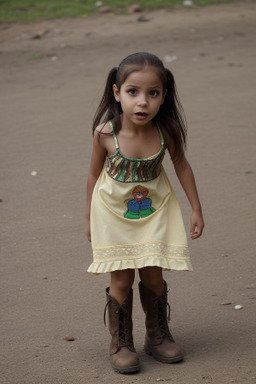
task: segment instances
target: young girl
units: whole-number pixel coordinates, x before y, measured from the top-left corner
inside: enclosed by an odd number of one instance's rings
[[[159,361],[169,363],[181,361],[183,357],[181,350],[174,341],[168,327],[167,285],[163,278],[162,270],[191,270],[186,236],[179,206],[175,194],[162,166],[162,162],[167,149],[173,162],[176,173],[191,205],[192,211],[190,233],[192,239],[198,238],[202,233],[204,225],[201,207],[192,170],[184,154],[184,149],[186,142],[186,131],[182,108],[178,99],[173,75],[154,54],[141,52],[130,55],[121,61],[120,65],[112,69],[109,73],[104,93],[94,118],[93,129],[94,138],[91,162],[87,185],[86,236],[92,244],[94,260],[87,271],[96,274],[111,272],[111,286],[106,289],[107,303],[109,318],[109,328],[112,338],[110,348],[111,364],[114,370],[120,373],[136,372],[140,369],[139,360],[133,345],[132,328],[132,288],[135,276],[135,269],[138,269],[140,278],[139,289],[141,302],[146,318],[145,351]]]

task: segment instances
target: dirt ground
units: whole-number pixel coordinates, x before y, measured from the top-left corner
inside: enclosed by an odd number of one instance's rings
[[[138,21],[139,14],[111,16],[105,14],[82,19],[45,21],[25,25],[15,24],[0,24],[0,46],[1,192],[1,384],[153,383],[162,381],[178,384],[249,384],[256,383],[256,357],[255,312],[256,294],[255,269],[255,184],[256,58],[256,3],[244,1],[201,8],[162,10],[144,14],[144,21]],[[206,225],[204,237],[190,244],[193,272],[164,272],[170,289],[169,300],[172,308],[170,325],[177,342],[182,346],[185,356],[184,363],[172,365],[158,363],[143,353],[144,317],[138,298],[137,277],[134,287],[134,341],[142,363],[141,373],[128,376],[118,375],[110,368],[108,358],[109,334],[103,323],[105,288],[109,283],[109,275],[95,276],[85,272],[92,259],[90,245],[84,236],[86,180],[91,150],[91,122],[109,69],[130,53],[141,50],[156,53],[174,73],[188,122],[188,157],[194,170],[204,210]],[[188,233],[190,207],[175,177],[170,161],[166,158],[165,165],[179,197]],[[32,39],[40,31],[46,31],[41,39]],[[76,339],[71,342],[64,340],[69,334]]]

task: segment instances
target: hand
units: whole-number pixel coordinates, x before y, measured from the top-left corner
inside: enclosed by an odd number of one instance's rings
[[[191,219],[190,236],[192,240],[193,240],[200,237],[202,234],[204,226],[204,222],[202,212],[201,210],[197,210],[192,212]]]
[[[91,242],[91,238],[90,227],[90,220],[86,220],[86,229],[85,233],[86,231],[86,236],[89,242]]]

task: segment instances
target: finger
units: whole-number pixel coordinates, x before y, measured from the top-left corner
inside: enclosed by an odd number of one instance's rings
[[[197,234],[197,228],[196,224],[191,223],[190,231],[190,235],[191,237],[195,235],[196,232]]]
[[[194,231],[194,233],[192,233],[191,238],[194,239],[199,238],[202,234],[202,230],[204,229],[200,227],[196,227]]]

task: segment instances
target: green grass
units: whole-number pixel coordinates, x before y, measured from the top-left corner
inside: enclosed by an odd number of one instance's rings
[[[37,20],[58,18],[81,17],[86,17],[91,13],[97,11],[99,7],[95,6],[96,0],[0,0],[0,21],[23,21],[25,22]],[[121,0],[102,0],[102,6],[110,6],[114,14],[115,13],[127,13],[127,6],[135,3],[140,5],[141,9],[150,10],[160,8],[166,8],[183,4],[183,0]],[[204,5],[227,2],[232,0],[193,0],[193,5]]]

